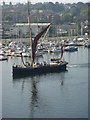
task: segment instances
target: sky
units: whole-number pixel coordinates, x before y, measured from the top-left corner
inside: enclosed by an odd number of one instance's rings
[[[65,3],[74,3],[81,2],[85,3],[90,1],[88,0],[28,0],[31,1],[32,5],[33,4],[40,2],[44,3],[45,2],[51,2],[56,3],[54,2]],[[22,3],[26,3],[28,1],[26,0],[0,0],[0,3],[4,2],[3,1],[7,3],[12,2],[14,4],[19,2]]]

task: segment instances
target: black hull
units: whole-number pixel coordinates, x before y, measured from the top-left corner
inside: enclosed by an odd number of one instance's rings
[[[19,78],[23,77],[32,76],[44,74],[51,73],[57,73],[62,71],[66,71],[66,67],[67,63],[62,63],[64,64],[50,66],[50,65],[38,67],[36,68],[22,68],[14,67],[13,65],[13,78]]]
[[[0,59],[0,61],[5,61],[9,59],[6,58],[2,58],[4,59]]]

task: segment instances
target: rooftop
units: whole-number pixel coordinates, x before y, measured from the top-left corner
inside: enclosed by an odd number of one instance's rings
[[[41,26],[46,26],[51,24],[49,23],[31,23],[30,25],[34,26],[38,26],[36,25]],[[28,23],[17,23],[13,25],[17,26],[27,26],[30,24]]]

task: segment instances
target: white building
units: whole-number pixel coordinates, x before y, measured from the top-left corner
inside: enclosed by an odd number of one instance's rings
[[[17,36],[22,37],[26,37],[30,34],[29,31],[29,24],[27,23],[17,23],[11,26],[13,27],[10,28],[10,32],[11,36]],[[51,23],[31,23],[30,25],[32,29],[32,35],[34,36],[39,33],[42,29],[49,25]]]

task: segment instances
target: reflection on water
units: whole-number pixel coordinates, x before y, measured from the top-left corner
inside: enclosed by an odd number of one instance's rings
[[[64,83],[64,77],[65,73],[62,72],[60,75],[60,83],[63,87]]]
[[[31,85],[31,88],[29,92],[29,95],[32,97],[29,98],[30,104],[29,102],[30,106],[30,118],[33,118],[34,116],[34,110],[37,106],[38,108],[38,94],[37,83],[39,82],[38,78],[39,78],[39,76],[37,77],[27,77],[23,79],[24,78],[18,79],[14,79],[13,81],[13,85],[17,83],[18,82],[22,83],[21,84],[21,89],[22,93],[24,93],[25,86],[26,78],[29,80],[30,80],[29,83],[30,81],[29,85],[30,84],[29,88]],[[29,79],[29,78],[30,78],[31,79]],[[23,95],[24,94],[22,94],[22,95]]]
[[[31,110],[31,118],[35,117],[33,116],[34,112],[34,107],[38,107],[38,95],[37,82],[36,82],[34,77],[32,77],[31,80],[32,84],[31,82],[32,86],[31,84],[32,88],[32,89],[31,93],[32,91],[31,99],[31,108],[30,106]]]
[[[41,105],[44,101],[43,102],[44,98],[41,99],[40,93],[39,95],[38,92],[39,92],[43,91],[44,93],[43,89],[43,87],[41,91],[40,90],[40,88],[38,88],[38,85],[40,85],[40,82],[46,82],[41,79],[46,77],[46,75],[42,75],[40,76],[29,77],[17,79],[13,79],[13,88],[15,85],[15,89],[17,84],[18,86],[18,83],[22,85],[21,86],[20,88],[23,94],[22,93],[22,97],[24,97],[24,93],[26,89],[26,85],[25,85],[28,81],[28,85],[30,88],[29,92],[28,90],[28,94],[29,108],[29,112],[30,110],[29,114],[30,118],[34,118],[35,114],[34,116],[35,112],[37,113],[37,112],[41,107]],[[62,86],[64,86],[65,73],[67,72],[62,72],[60,73],[56,73],[55,75],[54,77],[53,75],[51,72],[51,74],[47,74],[47,76],[51,76],[51,78],[53,76],[53,78],[55,77],[56,76],[60,77],[58,79],[60,83],[59,87]],[[49,104],[45,103],[46,105],[42,107],[44,108],[45,106],[49,106],[48,105]],[[45,92],[46,90],[46,94],[48,92],[46,88]],[[50,83],[49,83],[47,80],[48,83],[46,84],[52,84]],[[52,82],[53,82],[53,80],[52,78]]]

